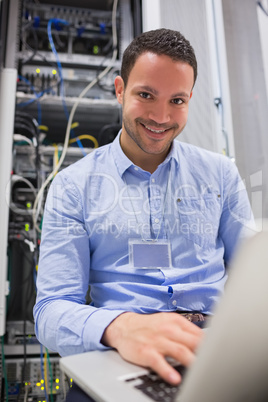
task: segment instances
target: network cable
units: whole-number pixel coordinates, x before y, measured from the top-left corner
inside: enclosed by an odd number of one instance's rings
[[[56,30],[60,25],[58,24],[68,25],[70,24],[66,21],[62,19],[53,18],[48,21],[47,30],[48,36],[52,51],[54,53],[56,60],[57,63],[60,80],[60,95],[62,100],[64,112],[68,121],[69,117],[69,114],[65,100],[64,87],[64,83],[62,70],[62,66],[53,40],[51,28],[53,23],[56,27]],[[77,142],[82,151],[85,157],[86,153],[79,139]]]
[[[38,192],[37,196],[34,203],[33,210],[33,222],[34,226],[38,232],[42,232],[41,231],[37,223],[38,218],[38,214],[36,212],[36,208],[40,198],[43,194],[45,189],[53,178],[56,172],[58,171],[64,160],[66,155],[69,143],[71,126],[72,126],[73,118],[77,108],[81,100],[92,87],[101,79],[107,74],[109,70],[113,67],[117,57],[117,43],[116,20],[116,15],[118,0],[114,0],[113,4],[112,19],[113,46],[113,54],[109,64],[98,76],[85,87],[78,97],[71,110],[68,121],[62,153],[58,164],[56,168],[55,167],[43,184]]]
[[[37,110],[38,116],[37,120],[39,125],[41,125],[41,106],[39,100],[40,97],[43,96],[44,92],[43,91],[39,93],[36,92],[34,87],[28,79],[20,75],[18,75],[18,78],[22,81],[23,81],[28,85],[29,85],[35,96],[35,99],[31,100],[27,101],[29,102],[24,102],[24,104],[18,104],[17,107],[21,107],[31,103],[34,101],[37,101]]]
[[[77,139],[81,140],[83,139],[87,139],[93,142],[94,146],[94,148],[98,148],[99,145],[97,140],[94,136],[86,134],[82,134],[77,137],[70,140],[69,139],[69,144],[71,144],[78,141],[77,140]]]
[[[20,102],[16,104],[16,107],[19,108],[27,107],[29,105],[35,102],[37,102],[37,120],[39,125],[43,124],[42,123],[41,106],[40,99],[47,93],[51,92],[53,89],[53,85],[47,88],[42,89],[40,92],[37,92],[35,88],[29,80],[25,77],[21,75],[18,75],[18,79],[21,81],[25,82],[30,88],[34,94],[35,97],[24,102]],[[58,83],[54,84],[58,86]]]
[[[43,347],[41,343],[40,346],[40,361],[41,375],[43,380],[45,378],[44,371],[44,364]],[[46,401],[48,402],[48,396],[45,382],[44,385],[44,390]]]

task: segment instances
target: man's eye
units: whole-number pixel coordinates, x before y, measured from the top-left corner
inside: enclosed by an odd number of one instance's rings
[[[178,99],[173,99],[172,102],[178,105],[182,104],[183,103],[185,102],[180,98],[176,98]]]
[[[141,97],[145,99],[149,99],[150,98],[150,94],[145,92],[141,92],[140,95]]]

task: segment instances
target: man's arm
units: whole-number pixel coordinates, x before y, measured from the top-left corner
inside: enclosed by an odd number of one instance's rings
[[[223,167],[224,170],[223,175],[223,208],[220,223],[219,233],[224,243],[224,259],[227,266],[232,259],[240,242],[246,238],[255,234],[256,230],[254,218],[248,196],[245,186],[240,176],[237,168],[235,164],[226,157],[224,159],[225,163]]]
[[[202,338],[203,334],[201,329],[183,317],[176,313],[159,313],[142,315],[137,313],[127,312],[116,318],[106,329],[102,338],[102,342],[106,345],[116,348],[122,357],[131,362],[142,366],[151,368],[165,380],[172,384],[178,384],[181,380],[181,376],[167,361],[164,357],[171,357],[188,367],[194,360],[194,354]]]
[[[104,345],[100,342],[103,332],[107,325],[122,312],[96,308],[85,304],[85,297],[88,289],[90,269],[90,240],[83,221],[83,207],[79,191],[64,174],[59,173],[54,179],[47,198],[42,231],[42,236],[37,281],[37,297],[34,309],[35,328],[37,337],[41,343],[50,349],[56,351],[62,356],[91,350],[104,348]]]

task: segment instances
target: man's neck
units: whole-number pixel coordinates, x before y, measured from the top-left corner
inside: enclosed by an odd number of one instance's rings
[[[125,144],[125,142],[120,139],[120,144],[122,149],[125,154],[135,165],[140,167],[142,169],[151,173],[152,174],[157,168],[165,159],[167,155],[169,152],[169,150],[163,154],[164,153],[158,154],[150,154],[145,152],[137,154],[134,147],[127,146],[130,144]]]
[[[132,160],[133,163],[141,168],[146,171],[150,172],[151,174],[154,173],[157,168],[164,160],[166,156],[161,155],[151,155],[147,154],[145,158],[133,158],[133,159],[127,155],[130,160]]]

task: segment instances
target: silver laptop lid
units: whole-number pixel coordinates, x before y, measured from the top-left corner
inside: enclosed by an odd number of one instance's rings
[[[215,311],[215,315],[211,321],[211,327],[208,331],[199,351],[198,356],[194,364],[187,374],[178,398],[179,402],[268,402],[268,232],[262,232],[247,241],[239,251],[230,268],[230,274],[223,297]]]

